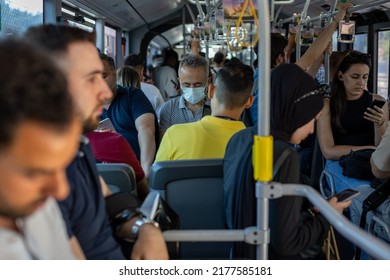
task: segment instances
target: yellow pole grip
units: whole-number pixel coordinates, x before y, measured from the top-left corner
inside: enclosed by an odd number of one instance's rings
[[[254,172],[254,179],[257,181],[263,181],[267,182],[272,180],[273,170],[273,136],[264,136],[254,135],[254,141],[252,153],[252,161]]]

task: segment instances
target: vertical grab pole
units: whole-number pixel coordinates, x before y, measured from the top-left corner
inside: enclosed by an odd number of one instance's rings
[[[254,176],[257,181],[256,186],[257,210],[257,224],[258,232],[264,234],[264,241],[257,246],[257,259],[267,259],[268,255],[269,231],[269,205],[268,198],[262,196],[261,191],[265,183],[272,180],[273,142],[270,133],[270,32],[269,9],[268,1],[261,0],[257,0],[258,11],[260,28],[259,28],[258,61],[258,69],[259,73],[258,86],[258,135],[255,136],[253,150],[253,154]]]

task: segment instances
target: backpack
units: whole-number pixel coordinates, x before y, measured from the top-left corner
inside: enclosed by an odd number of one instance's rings
[[[252,152],[253,137],[256,133],[256,128],[248,128],[233,137],[229,142],[226,149],[224,160],[224,193],[225,219],[227,224],[227,228],[236,229],[241,229],[256,224],[256,215],[249,215],[246,213],[255,213],[256,206],[255,193],[255,182],[253,177]],[[293,150],[288,144],[281,141],[274,140],[274,172],[280,171],[280,168],[286,160],[292,154]],[[238,242],[234,244],[232,253],[234,258],[256,259],[256,249],[254,245]],[[299,163],[294,168],[291,172],[299,173]]]

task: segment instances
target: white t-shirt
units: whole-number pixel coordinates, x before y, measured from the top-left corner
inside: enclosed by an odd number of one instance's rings
[[[177,76],[176,72],[172,67],[168,66],[160,66],[162,67],[158,67],[154,70],[153,77],[154,78],[156,87],[159,89],[162,96],[165,102],[169,100],[173,97],[178,95],[177,89],[175,88],[175,84],[178,84]]]
[[[0,228],[0,259],[6,260],[27,259],[37,259],[56,260],[75,259],[70,247],[70,245],[62,215],[56,201],[52,198],[49,198],[42,208],[38,209],[32,215],[17,220],[17,226],[21,229],[19,233],[6,228]]]
[[[144,93],[151,103],[156,113],[158,119],[159,119],[161,108],[164,103],[164,100],[159,90],[156,86],[147,83],[141,82],[141,89]]]

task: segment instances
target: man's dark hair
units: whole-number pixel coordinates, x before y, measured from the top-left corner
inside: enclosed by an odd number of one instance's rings
[[[166,48],[165,53],[164,57],[166,61],[169,58],[173,58],[177,60],[178,60],[178,54],[175,50],[171,49],[167,49]]]
[[[99,56],[102,61],[107,61],[110,67],[114,72],[116,68],[116,67],[114,59],[112,57],[105,55],[107,54],[99,53]]]
[[[203,68],[206,75],[208,75],[209,70],[207,61],[202,56],[198,55],[189,54],[181,59],[179,66],[179,72],[180,74],[180,70],[185,67],[192,68]]]
[[[30,42],[46,49],[50,50],[50,52],[53,56],[62,55],[66,53],[69,45],[73,43],[80,42],[89,42],[95,45],[96,36],[94,32],[92,33],[78,28],[62,25],[57,25],[50,24],[46,25],[42,25],[34,26],[29,28],[23,36]]]
[[[254,73],[251,67],[242,63],[231,62],[227,63],[218,71],[214,85],[215,85],[215,94],[219,102],[223,104],[226,108],[231,109],[243,106],[247,101],[251,93],[252,88],[253,84],[253,77]]]
[[[124,65],[131,66],[131,67],[144,66],[144,62],[142,58],[137,54],[131,54],[126,57],[124,61]]]
[[[0,42],[0,79],[0,146],[4,146],[8,145],[12,142],[15,131],[22,122],[29,121],[34,121],[60,132],[65,131],[69,126],[75,115],[71,97],[68,91],[67,81],[63,73],[58,69],[50,58],[40,50],[21,40],[9,40]]]
[[[215,53],[213,60],[216,64],[221,64],[224,60],[225,56],[222,52],[219,52]]]
[[[271,68],[277,67],[276,66],[276,61],[279,55],[285,56],[285,48],[287,47],[288,43],[288,39],[279,33],[271,33]]]

